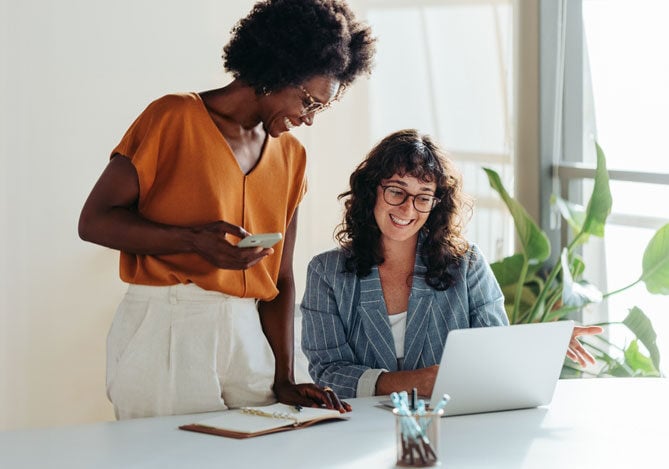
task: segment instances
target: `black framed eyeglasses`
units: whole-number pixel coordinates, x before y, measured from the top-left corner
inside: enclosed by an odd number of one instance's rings
[[[388,186],[380,185],[383,190],[383,197],[386,203],[392,206],[399,206],[405,203],[408,198],[412,197],[413,207],[419,212],[424,213],[428,213],[442,200],[434,196],[427,194],[411,194],[402,188],[401,187],[388,185]]]
[[[323,103],[318,101],[302,86],[299,87],[304,96],[303,107],[304,108],[300,116],[301,117],[305,116],[312,113],[316,114],[321,112],[325,110],[330,107],[333,103],[338,101],[341,97],[345,89],[345,85],[340,85],[340,86],[335,95],[329,102]]]

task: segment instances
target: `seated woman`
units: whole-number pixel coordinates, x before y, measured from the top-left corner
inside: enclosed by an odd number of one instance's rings
[[[402,130],[388,136],[375,146],[350,177],[350,190],[340,195],[345,201],[345,215],[336,237],[342,247],[318,255],[309,263],[306,288],[302,304],[302,347],[309,361],[309,372],[317,384],[331,388],[342,398],[388,394],[399,389],[416,388],[421,395],[430,395],[448,332],[452,329],[508,325],[503,295],[485,258],[478,248],[463,237],[463,229],[471,210],[470,198],[462,192],[461,177],[452,162],[430,137],[413,130]],[[602,332],[600,327],[575,327],[567,355],[582,365],[595,361],[575,338],[579,335]]]

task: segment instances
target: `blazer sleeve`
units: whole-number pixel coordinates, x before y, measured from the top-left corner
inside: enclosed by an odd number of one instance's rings
[[[359,379],[369,367],[357,363],[352,349],[348,343],[345,322],[340,309],[342,304],[351,305],[348,301],[338,301],[334,285],[343,282],[343,265],[339,265],[342,256],[327,255],[314,257],[308,266],[306,286],[301,308],[303,316],[302,323],[302,349],[309,362],[309,373],[317,384],[330,387],[342,398],[355,398]],[[340,297],[351,296],[342,294],[340,286]]]
[[[469,302],[469,321],[470,327],[483,327],[509,325],[508,318],[504,306],[504,297],[493,272],[483,254],[476,245],[472,245],[470,253],[469,264],[467,271],[467,283]]]

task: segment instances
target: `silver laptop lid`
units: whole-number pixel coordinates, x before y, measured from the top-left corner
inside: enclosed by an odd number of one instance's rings
[[[559,321],[555,322],[453,330],[449,332],[430,402],[437,403],[445,392],[452,398],[445,409],[445,416],[535,407],[550,403],[560,374],[573,328],[573,321]]]

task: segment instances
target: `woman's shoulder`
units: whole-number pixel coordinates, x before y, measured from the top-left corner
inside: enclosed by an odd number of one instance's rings
[[[345,262],[348,256],[342,248],[338,247],[323,252],[314,256],[309,264],[309,268],[324,272],[334,272],[332,273],[343,272],[345,269]]]
[[[471,242],[468,242],[468,247],[465,254],[465,257],[472,258],[478,257],[483,255],[481,250],[479,246],[475,243]]]
[[[470,271],[473,269],[479,269],[483,266],[487,265],[487,259],[477,244],[473,242],[468,241],[463,253],[458,256],[458,261],[450,264],[448,268],[454,274],[456,271],[466,275],[465,272]],[[423,247],[421,247],[421,253],[422,251]]]
[[[483,263],[487,264],[488,262],[487,258],[479,246],[475,243],[470,242],[467,250],[465,254],[465,258],[471,263]]]
[[[485,261],[485,257],[482,252],[479,246],[474,242],[467,240],[463,240],[464,246],[462,250],[462,254],[457,257],[462,260],[466,262],[474,262],[478,258],[483,258]],[[428,239],[424,236],[420,236],[418,248],[420,253],[424,253],[427,248],[426,244]]]
[[[202,101],[199,95],[194,92],[189,92],[185,93],[173,93],[167,94],[153,100],[149,106],[151,108],[168,110],[195,105],[199,105]]]
[[[484,264],[487,264],[487,260],[485,256],[478,245],[472,242],[467,242],[467,246],[465,250],[460,257],[460,261],[457,264],[457,269],[461,271],[467,271],[473,268],[477,268]]]
[[[493,280],[495,278],[489,261],[485,254],[477,244],[471,243],[464,257],[464,262],[460,262],[460,271],[466,276],[473,276],[483,278],[489,278]]]
[[[312,262],[318,262],[322,263],[334,260],[345,259],[347,256],[345,251],[340,247],[337,247],[324,251],[312,257]]]
[[[202,100],[196,92],[185,92],[183,93],[175,93],[167,94],[153,100],[147,107],[146,111],[161,115],[168,114],[174,112],[181,112],[186,108],[199,106]]]

